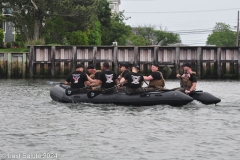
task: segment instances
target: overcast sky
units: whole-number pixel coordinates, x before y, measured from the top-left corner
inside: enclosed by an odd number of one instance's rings
[[[181,39],[183,44],[194,46],[201,46],[205,45],[208,35],[211,34],[212,30],[217,22],[223,22],[230,25],[234,31],[236,30],[237,22],[237,16],[240,9],[240,0],[121,0],[120,11],[125,11],[124,15],[127,17],[132,17],[126,21],[126,24],[136,27],[140,25],[155,25],[156,27],[160,26],[168,31],[172,31],[180,34]]]

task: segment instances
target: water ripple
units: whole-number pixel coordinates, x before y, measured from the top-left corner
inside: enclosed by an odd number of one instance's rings
[[[222,102],[217,105],[204,105],[196,101],[182,107],[177,108],[166,105],[159,105],[148,107],[118,106],[110,104],[99,105],[89,104],[65,104],[52,101],[49,95],[49,91],[52,86],[48,85],[42,80],[0,80],[0,84],[1,88],[0,93],[1,97],[0,110],[0,154],[14,154],[27,153],[31,154],[44,153],[56,153],[59,159],[102,159],[106,160],[119,159],[152,159],[150,160],[164,159],[239,159],[240,130],[240,105],[239,94],[236,87],[240,83],[237,81],[200,81],[198,85],[198,89],[206,91],[222,99]],[[167,81],[167,88],[173,88],[178,86],[178,81]]]

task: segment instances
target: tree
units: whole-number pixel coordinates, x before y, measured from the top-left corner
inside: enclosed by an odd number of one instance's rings
[[[207,42],[208,45],[225,46],[236,46],[236,34],[232,31],[230,29],[230,25],[224,23],[218,22],[220,23],[216,23],[216,24],[212,33],[213,34],[208,35]]]
[[[0,27],[4,26],[3,25],[4,19],[4,17],[1,13],[0,16]]]
[[[102,37],[101,32],[101,23],[98,21],[97,20],[94,24],[93,28],[91,28],[93,29],[88,31],[90,32],[88,36],[89,38],[89,45],[100,45],[102,44],[101,37]]]
[[[103,45],[109,45],[110,37],[109,37],[110,35],[109,30],[111,27],[111,19],[112,13],[110,8],[109,7],[109,2],[106,0],[101,0],[100,2],[99,0],[98,7],[98,19],[101,24],[101,41]]]
[[[145,46],[147,42],[146,41],[142,36],[138,35],[136,35],[132,33],[128,38],[128,45],[143,46]]]
[[[136,28],[136,32],[135,36],[134,34],[129,37],[129,40],[133,43],[131,44],[138,45],[153,45],[166,46],[169,44],[176,43],[180,41],[180,37],[178,34],[170,33],[172,32],[163,31],[161,28],[161,27],[157,30],[156,31],[155,26],[149,25],[150,26],[143,25],[145,26],[139,26]]]
[[[57,19],[58,21],[61,20],[66,21],[59,24],[66,24],[59,27],[66,27],[62,30],[69,31],[85,30],[92,22],[90,20],[93,15],[96,15],[96,11],[97,3],[95,0],[60,0],[56,1],[42,0],[2,0],[3,4],[4,2],[3,8],[6,10],[10,8],[12,9],[12,16],[6,16],[6,20],[13,22],[16,28],[19,32],[25,36],[25,40],[30,41],[39,39],[41,35],[47,35],[42,33],[46,32],[47,27],[49,27],[48,23]],[[50,25],[51,27],[56,25]],[[64,23],[67,22],[67,24]]]
[[[78,31],[70,32],[68,36],[69,41],[71,45],[87,45],[89,44],[88,33],[86,32],[84,32],[80,30]]]
[[[117,41],[119,45],[126,45],[128,37],[131,33],[131,26],[125,24],[124,21],[125,20],[129,19],[125,17],[123,13],[125,12],[120,12],[119,14],[115,13],[112,15],[109,28],[105,28],[105,29],[102,34],[102,44],[105,45],[109,45],[113,42]]]
[[[142,42],[146,43],[141,45],[152,45],[154,37],[153,34],[154,36],[154,32],[155,26],[150,26],[152,25],[147,26],[145,25],[143,26],[139,26],[136,28],[137,32],[136,35],[140,35],[138,36],[142,37],[142,41],[139,37],[135,36],[134,37],[141,41]],[[132,38],[133,41],[133,36]]]
[[[154,34],[156,37],[156,44],[160,45],[161,46],[168,46],[166,45],[171,44],[178,43],[180,41],[180,37],[179,34],[177,34],[170,32],[160,30],[156,30],[155,29]]]

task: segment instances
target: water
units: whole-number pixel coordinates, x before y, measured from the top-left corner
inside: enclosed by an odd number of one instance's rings
[[[117,106],[109,104],[105,105],[83,104],[65,104],[53,102],[48,94],[52,86],[45,84],[46,80],[0,80],[0,93],[1,97],[0,110],[0,159],[39,159],[43,158],[48,159],[78,160],[83,159],[102,159],[106,160],[145,159],[150,160],[167,159],[171,160],[176,159],[223,159],[234,160],[240,159],[240,115],[240,94],[238,90],[239,81],[200,81],[197,89],[206,91],[222,99],[222,102],[216,105],[204,105],[194,101],[187,105],[179,108],[166,105],[162,105],[149,107],[133,107]],[[178,81],[171,80],[166,82],[168,88],[178,87]]]

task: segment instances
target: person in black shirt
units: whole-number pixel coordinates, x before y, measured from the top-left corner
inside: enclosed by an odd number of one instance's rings
[[[118,77],[121,81],[121,77],[122,78],[126,75],[124,74],[130,73],[130,70],[128,70],[128,64],[126,63],[122,63],[124,64],[120,64],[120,67],[121,73]]]
[[[140,68],[138,65],[136,65],[132,67],[132,72],[125,74],[125,76],[120,80],[120,84],[118,85],[123,85],[125,81],[126,82],[127,81],[125,89],[125,92],[128,94],[140,93],[144,91],[143,90],[142,88],[143,82],[144,80],[142,75],[138,73],[138,72]]]
[[[97,80],[95,82],[91,83],[91,86],[96,86],[101,84],[101,87],[102,93],[111,93],[116,91],[115,86],[118,82],[117,78],[116,73],[115,73],[108,68],[110,68],[109,63],[105,62],[104,62],[102,66],[102,70],[103,70],[99,75],[97,78]]]
[[[179,74],[176,75],[176,77],[181,79],[181,86],[182,90],[180,91],[186,92],[184,93],[188,94],[196,89],[197,81],[197,79],[196,72],[192,71],[192,68],[190,63],[186,63],[183,65],[184,73],[182,76]]]
[[[86,84],[88,87],[90,84],[90,83],[87,78],[87,76],[84,72],[83,74],[84,66],[80,64],[79,63],[76,67],[76,71],[70,73],[67,77],[65,81],[65,84],[70,85],[72,89],[73,88],[84,88]]]
[[[149,81],[149,84],[147,88],[144,89],[147,91],[158,91],[162,90],[165,86],[165,81],[162,74],[159,70],[159,64],[155,62],[156,63],[153,63],[151,67],[152,73],[152,74],[148,76],[144,76],[144,80],[147,81]]]

